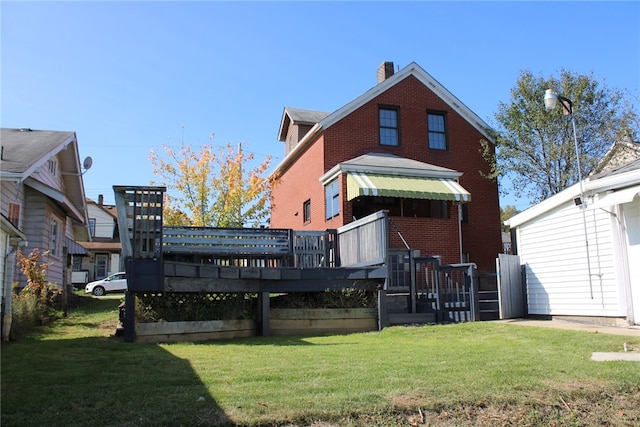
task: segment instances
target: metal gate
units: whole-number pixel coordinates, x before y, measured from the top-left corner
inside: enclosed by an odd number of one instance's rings
[[[391,252],[389,263],[389,278],[386,290],[389,295],[404,293],[408,294],[409,299],[407,309],[407,313],[434,313],[437,323],[460,322],[481,320],[479,306],[478,275],[474,263],[440,265],[440,258],[436,256],[424,257],[414,256],[416,252],[409,250],[398,250]]]

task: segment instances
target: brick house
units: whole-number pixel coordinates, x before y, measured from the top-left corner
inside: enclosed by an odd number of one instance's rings
[[[325,113],[285,107],[279,130],[279,140],[285,143],[285,157],[272,173],[276,183],[272,192],[271,227],[316,230],[337,228],[376,211],[384,209],[389,211],[391,249],[418,249],[422,255],[441,255],[443,263],[474,262],[480,271],[495,271],[495,258],[502,249],[498,189],[497,182],[481,176],[490,170],[481,153],[481,140],[491,141],[488,125],[431,76],[415,63],[395,72],[393,63],[385,62],[378,68],[378,84],[333,113]]]

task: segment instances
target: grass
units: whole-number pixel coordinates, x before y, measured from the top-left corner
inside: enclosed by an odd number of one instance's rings
[[[95,298],[79,294],[67,317],[17,342],[2,345],[2,426],[103,426],[290,425],[341,426],[480,425],[599,425],[628,426],[640,424],[640,371],[634,362],[591,362],[592,351],[620,351],[624,339],[633,347],[640,347],[639,338],[529,327],[486,322],[416,327],[394,327],[378,332],[339,336],[254,338],[207,342],[154,345],[126,344],[114,336],[120,298]]]

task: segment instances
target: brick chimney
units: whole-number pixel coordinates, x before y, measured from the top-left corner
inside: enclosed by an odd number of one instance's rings
[[[384,81],[390,77],[394,74],[394,63],[392,62],[384,62],[378,67],[377,74],[377,79],[378,83],[380,83]]]
[[[102,206],[103,204],[104,198],[102,194],[101,193],[98,197],[98,205]]]

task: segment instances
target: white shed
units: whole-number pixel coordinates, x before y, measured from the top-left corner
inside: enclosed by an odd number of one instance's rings
[[[579,204],[580,196],[580,185],[576,184],[508,220],[514,239],[514,252],[519,255],[525,269],[526,291],[528,314],[533,315],[579,317],[586,320],[615,324],[640,324],[640,158],[621,166],[591,176],[583,181],[583,204]]]

